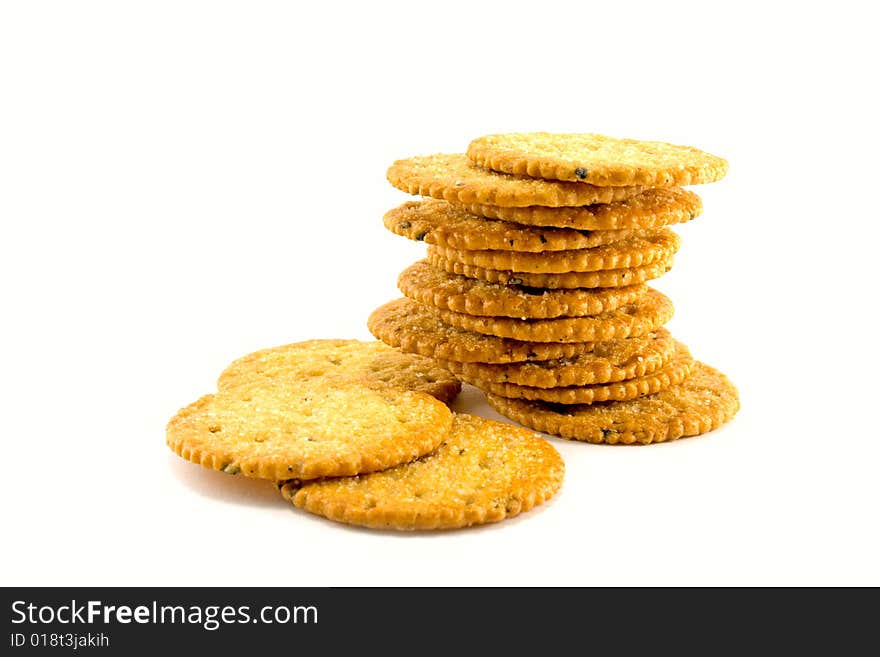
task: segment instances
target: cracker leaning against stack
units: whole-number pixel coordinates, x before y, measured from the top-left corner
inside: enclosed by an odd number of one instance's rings
[[[590,134],[496,134],[473,140],[465,153],[414,157],[393,163],[387,177],[396,188],[423,197],[387,212],[383,223],[392,232],[427,244],[427,258],[401,273],[397,285],[406,297],[381,306],[369,317],[369,328],[376,337],[400,350],[433,358],[460,379],[483,390],[494,409],[525,426],[570,439],[596,443],[643,444],[702,434],[729,420],[740,408],[736,389],[723,374],[692,357],[686,346],[674,340],[663,326],[672,316],[672,301],[646,284],[669,270],[681,240],[668,226],[693,220],[703,209],[698,196],[680,186],[713,182],[726,175],[727,161],[694,148]]]

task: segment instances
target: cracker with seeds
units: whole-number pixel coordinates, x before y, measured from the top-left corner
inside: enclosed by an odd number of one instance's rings
[[[482,316],[500,316],[524,319],[550,318],[563,316],[576,317],[600,314],[634,302],[645,294],[648,288],[644,284],[613,288],[577,289],[544,289],[513,285],[502,285],[448,273],[431,265],[426,261],[419,261],[402,272],[398,279],[398,288],[408,297],[418,302],[460,313]]]
[[[519,319],[504,317],[480,317],[439,309],[432,309],[442,322],[468,331],[504,338],[540,342],[578,343],[612,340],[643,335],[657,329],[670,320],[673,314],[673,305],[669,298],[650,287],[645,295],[632,303],[599,315],[583,317],[570,317],[547,319]]]
[[[696,218],[702,211],[702,201],[696,193],[676,187],[650,189],[626,199],[609,203],[600,203],[578,207],[548,207],[537,205],[525,207],[505,207],[482,203],[469,202],[455,204],[470,213],[487,218],[527,225],[582,230],[596,230],[649,229],[687,222]]]
[[[287,482],[280,486],[281,494],[297,507],[335,521],[377,529],[410,530],[454,529],[500,521],[531,509],[553,496],[561,488],[564,472],[564,463],[554,447],[533,432],[507,424],[470,415],[456,414],[449,434],[436,451],[413,462],[384,471],[355,477],[328,479],[312,482]]]
[[[448,404],[460,392],[460,383],[443,368],[430,359],[413,354],[403,353],[378,341],[368,341],[323,339],[306,341],[257,351],[234,361],[220,375],[217,386],[221,390],[261,380],[321,381],[349,382],[376,389],[401,389],[425,392]]]
[[[666,329],[661,328],[643,336],[618,340],[590,343],[591,347],[587,352],[574,357],[540,361],[502,364],[442,362],[451,372],[486,389],[493,385],[504,385],[513,384],[538,388],[557,388],[612,383],[645,376],[661,369],[671,361],[675,352],[675,341]]]
[[[452,421],[452,413],[446,405],[426,393],[392,388],[374,388],[342,381],[300,381],[273,379],[240,384],[203,397],[178,412],[168,424],[166,433],[168,446],[182,458],[216,470],[248,477],[277,480],[293,478],[304,479],[333,476],[345,476],[385,469],[415,459],[435,449],[447,437]]]
[[[665,262],[676,253],[680,245],[680,237],[670,230],[663,229],[629,237],[620,241],[592,248],[542,253],[528,253],[495,250],[469,251],[437,246],[428,246],[428,256],[442,258],[447,261],[492,270],[502,270],[520,273],[559,274],[633,268],[646,266],[656,262]]]
[[[631,400],[589,405],[562,405],[487,395],[488,402],[501,414],[527,427],[568,439],[593,443],[623,444],[627,445],[657,443],[704,434],[717,428],[732,418],[740,408],[737,389],[725,375],[704,363],[697,362],[691,375],[680,384],[671,386],[655,394]]]
[[[674,357],[661,368],[649,374],[619,382],[546,388],[527,386],[510,383],[494,383],[485,381],[466,373],[458,374],[462,379],[488,393],[502,397],[542,401],[563,404],[590,404],[609,401],[624,401],[659,392],[669,387],[683,382],[690,374],[695,364],[688,349],[682,343],[677,343]]]
[[[498,250],[536,253],[590,248],[619,241],[632,236],[640,231],[632,230],[607,230],[597,231],[560,228],[545,228],[489,219],[472,214],[443,200],[426,198],[419,201],[407,202],[385,214],[383,220],[385,227],[392,232],[412,240],[442,247],[467,250]]]
[[[724,177],[728,169],[728,161],[693,147],[662,142],[610,137],[592,133],[559,133],[536,132],[487,135],[473,140],[467,150],[468,158],[477,165],[503,173],[560,181],[575,181],[600,186],[650,186],[689,185],[715,182]]]
[[[645,187],[597,187],[582,183],[548,181],[496,173],[472,164],[464,154],[436,154],[409,158],[397,161],[387,170],[387,178],[392,185],[410,194],[427,196],[461,204],[474,203],[510,207],[523,207],[537,205],[554,207],[580,206],[598,203],[609,203],[632,197],[644,191]]]
[[[593,347],[588,343],[561,343],[524,341],[501,338],[460,329],[443,323],[433,310],[424,305],[408,299],[397,299],[376,309],[368,319],[368,327],[373,335],[388,344],[406,352],[449,361],[468,362],[501,363],[547,360],[557,358],[564,358],[587,352]]]
[[[449,273],[502,285],[513,285],[541,289],[565,289],[623,287],[641,284],[661,276],[672,268],[674,256],[639,267],[603,270],[587,272],[545,273],[531,273],[492,269],[451,261],[429,250],[428,257],[430,264]]]

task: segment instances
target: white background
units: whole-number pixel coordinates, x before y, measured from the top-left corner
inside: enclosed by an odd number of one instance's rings
[[[742,584],[880,584],[877,298],[878,217],[877,39],[869,3],[563,3],[7,2],[0,9],[0,196],[2,300],[2,583],[27,585]],[[671,329],[698,357],[726,371],[741,389],[742,411],[733,423],[710,436],[646,448],[602,447],[553,440],[568,465],[563,491],[551,504],[497,526],[443,534],[399,535],[354,529],[294,510],[267,483],[222,475],[179,460],[164,445],[164,424],[177,409],[212,389],[216,376],[230,360],[258,348],[316,337],[370,338],[364,323],[373,308],[397,296],[396,275],[425,249],[384,230],[381,215],[407,198],[384,181],[385,168],[397,157],[463,149],[478,134],[515,130],[590,131],[695,145],[730,159],[727,179],[701,189],[706,213],[679,231],[684,241],[673,271],[655,284],[677,303]],[[493,415],[472,389],[457,406]]]

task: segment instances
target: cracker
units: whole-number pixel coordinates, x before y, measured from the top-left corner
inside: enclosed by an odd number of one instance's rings
[[[527,273],[490,269],[450,261],[434,253],[428,253],[428,260],[432,265],[449,273],[503,285],[527,286],[532,288],[559,289],[621,287],[641,284],[661,276],[672,268],[674,256],[641,267],[583,272],[552,273],[546,274]]]
[[[560,181],[576,181],[601,186],[660,186],[711,183],[724,177],[728,169],[728,161],[693,147],[661,142],[612,137],[596,134],[573,133],[561,134],[539,132],[535,133],[513,133],[489,135],[472,140],[466,154],[475,164],[503,173]]]
[[[555,448],[535,433],[512,425],[470,415],[456,414],[449,435],[435,452],[416,461],[381,472],[355,477],[329,479],[313,482],[287,482],[280,486],[282,495],[297,507],[335,521],[377,529],[412,530],[454,529],[500,521],[531,509],[553,496],[561,486],[564,474],[564,463]]]
[[[593,443],[624,444],[646,444],[675,440],[679,438],[700,435],[715,429],[732,418],[740,408],[737,389],[721,372],[701,362],[696,362],[692,374],[683,382],[652,395],[628,401],[589,405],[571,405],[567,406],[487,395],[488,401],[498,412],[519,423],[536,430],[569,439]]]
[[[668,229],[660,229],[594,248],[544,253],[527,253],[493,250],[471,251],[453,249],[439,246],[428,246],[428,257],[440,257],[447,261],[487,269],[540,274],[550,273],[559,274],[633,268],[646,266],[659,261],[666,261],[676,253],[680,245],[680,237]]]
[[[388,170],[387,178],[392,185],[410,194],[426,196],[459,203],[475,203],[511,207],[521,207],[537,205],[555,207],[608,203],[629,198],[644,191],[644,187],[597,187],[581,183],[549,181],[496,173],[473,165],[464,154],[437,154],[410,158],[396,161]]]
[[[574,357],[544,361],[502,364],[442,362],[450,371],[466,380],[479,381],[481,385],[498,384],[514,384],[536,388],[557,388],[618,382],[650,374],[664,367],[672,358],[675,351],[675,341],[666,329],[662,328],[643,336],[618,340],[591,343],[591,349],[585,353]]]
[[[676,343],[676,350],[672,359],[661,368],[654,372],[643,376],[618,382],[591,385],[543,388],[506,383],[492,383],[460,373],[462,379],[488,393],[502,397],[542,401],[560,404],[591,404],[599,402],[629,400],[659,392],[671,386],[683,382],[690,374],[694,366],[694,362],[687,348],[682,343]]]
[[[376,390],[365,386],[335,381],[296,381],[275,379],[246,383],[205,396],[177,413],[167,426],[167,443],[172,450],[183,458],[213,469],[249,477],[278,480],[290,478],[309,479],[327,476],[346,476],[383,469],[412,460],[435,449],[447,437],[452,421],[451,411],[440,401],[425,393],[389,388]]]
[[[386,343],[403,351],[448,361],[496,363],[549,360],[556,358],[565,358],[590,351],[592,345],[585,343],[548,343],[512,340],[466,331],[443,323],[431,308],[408,299],[397,299],[378,308],[369,317],[368,326],[373,335]]]
[[[462,209],[483,217],[527,225],[585,230],[649,229],[690,221],[702,213],[702,201],[695,193],[675,187],[650,189],[630,198],[608,204],[597,204],[574,208],[570,207],[553,208],[536,205],[528,207],[506,207],[472,202],[461,205]]]
[[[600,314],[633,302],[645,294],[647,287],[643,285],[613,288],[554,290],[497,284],[447,273],[424,260],[412,265],[402,272],[398,279],[398,288],[408,297],[418,302],[453,311],[477,316],[499,316],[536,319],[565,316],[574,317]]]
[[[605,341],[643,335],[657,329],[670,320],[673,314],[673,306],[669,298],[650,287],[645,295],[634,302],[600,315],[583,317],[543,319],[520,319],[504,317],[480,317],[439,309],[432,309],[442,322],[468,331],[505,338],[538,342],[554,342],[571,343]]]
[[[227,367],[219,377],[217,385],[220,390],[260,380],[329,381],[356,383],[375,389],[400,389],[426,392],[446,403],[452,401],[460,390],[460,383],[445,370],[430,359],[412,354],[405,354],[378,341],[336,340],[325,339],[302,342],[261,350],[240,358]]]
[[[636,234],[636,230],[614,230],[594,231],[528,226],[490,219],[472,214],[441,200],[428,198],[418,201],[411,201],[389,211],[384,217],[384,225],[392,232],[412,240],[443,247],[468,250],[496,250],[526,252],[543,252],[590,248],[618,241]]]

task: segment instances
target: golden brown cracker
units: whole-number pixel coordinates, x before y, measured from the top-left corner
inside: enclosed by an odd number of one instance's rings
[[[596,231],[556,228],[543,228],[489,219],[472,214],[441,200],[426,198],[419,201],[411,201],[389,211],[383,218],[384,226],[392,232],[412,240],[443,247],[470,250],[496,250],[526,252],[542,252],[592,248],[624,239],[640,232],[635,230],[608,230]]]
[[[571,343],[605,341],[643,335],[660,327],[672,318],[673,306],[669,298],[650,287],[646,294],[634,302],[599,315],[583,317],[570,317],[547,319],[519,319],[504,317],[485,317],[473,316],[441,309],[432,309],[442,322],[468,331],[499,337],[538,342],[554,342]]]
[[[448,273],[431,265],[426,261],[420,261],[405,269],[398,279],[398,288],[408,297],[416,301],[439,308],[472,315],[513,317],[523,319],[551,318],[563,316],[574,317],[594,315],[610,311],[635,301],[647,292],[645,284],[614,288],[576,289],[562,289],[554,290],[512,285],[502,285]]]
[[[410,194],[426,196],[464,204],[475,203],[511,207],[521,207],[537,205],[555,207],[608,203],[625,199],[644,191],[645,187],[597,187],[581,183],[549,181],[496,173],[473,165],[464,154],[437,154],[410,158],[396,161],[388,170],[387,178],[392,185]]]
[[[689,185],[715,182],[724,177],[728,169],[728,161],[693,147],[662,142],[610,137],[591,133],[556,133],[536,132],[487,135],[473,140],[468,147],[467,154],[470,160],[479,166],[503,173],[560,181],[577,181],[599,186],[650,186]]]
[[[337,340],[323,339],[302,342],[261,350],[238,359],[228,366],[219,377],[217,385],[220,390],[261,380],[330,381],[355,383],[376,389],[392,388],[425,392],[448,404],[460,392],[460,384],[445,370],[430,359],[413,354],[405,354],[378,341]]]
[[[713,430],[731,419],[739,409],[740,405],[737,389],[721,372],[701,362],[697,362],[691,375],[684,381],[655,394],[631,400],[589,405],[562,405],[487,395],[488,401],[498,412],[519,423],[536,430],[569,439],[593,443],[624,444],[645,444],[675,440],[679,438],[703,434]]]
[[[490,269],[450,261],[430,251],[427,259],[432,265],[449,273],[503,285],[524,286],[539,289],[562,289],[624,287],[641,284],[661,276],[672,268],[674,256],[641,267],[583,272],[552,273],[546,274],[527,273]]]
[[[480,382],[480,385],[495,384],[513,384],[538,388],[557,388],[612,383],[644,376],[659,370],[672,360],[675,350],[675,341],[666,329],[661,328],[643,336],[618,340],[591,343],[591,349],[585,353],[574,357],[543,361],[501,364],[442,362],[450,371],[465,380]]]
[[[700,197],[693,192],[676,187],[649,189],[633,197],[611,203],[602,203],[578,207],[546,207],[538,205],[526,207],[504,207],[482,203],[465,203],[459,205],[463,210],[487,218],[527,225],[583,230],[651,229],[691,221],[702,213],[702,202]]]
[[[328,476],[345,476],[385,469],[414,459],[435,449],[447,436],[452,422],[451,412],[443,403],[426,393],[390,388],[376,390],[366,386],[329,380],[301,382],[275,379],[246,383],[205,396],[177,413],[168,424],[166,433],[168,446],[181,457],[209,468],[250,477],[276,480],[290,478],[309,479]]]
[[[629,400],[659,392],[686,379],[694,367],[694,362],[687,348],[682,343],[676,343],[676,350],[672,359],[661,368],[649,374],[617,382],[599,384],[544,388],[520,385],[511,383],[494,383],[471,377],[469,373],[457,373],[463,380],[490,394],[505,397],[550,402],[560,404],[591,404],[599,402]]]
[[[442,322],[431,308],[403,297],[383,305],[372,313],[368,321],[368,326],[373,335],[386,343],[403,351],[448,361],[498,363],[546,360],[570,357],[590,350],[592,345],[581,343],[548,343],[513,340],[468,331],[451,326]]]
[[[469,251],[436,246],[428,246],[428,256],[442,258],[447,261],[486,269],[539,274],[560,274],[609,270],[628,269],[647,266],[655,262],[666,261],[676,253],[680,245],[680,237],[668,229],[660,229],[594,248],[544,253],[528,253],[495,250]]]
[[[449,435],[436,451],[415,461],[385,471],[354,477],[328,479],[312,482],[288,482],[280,486],[283,496],[299,508],[335,521],[377,529],[412,530],[454,529],[500,521],[531,509],[553,496],[561,486],[564,474],[564,463],[555,448],[535,433],[512,425],[470,415],[456,414]]]

